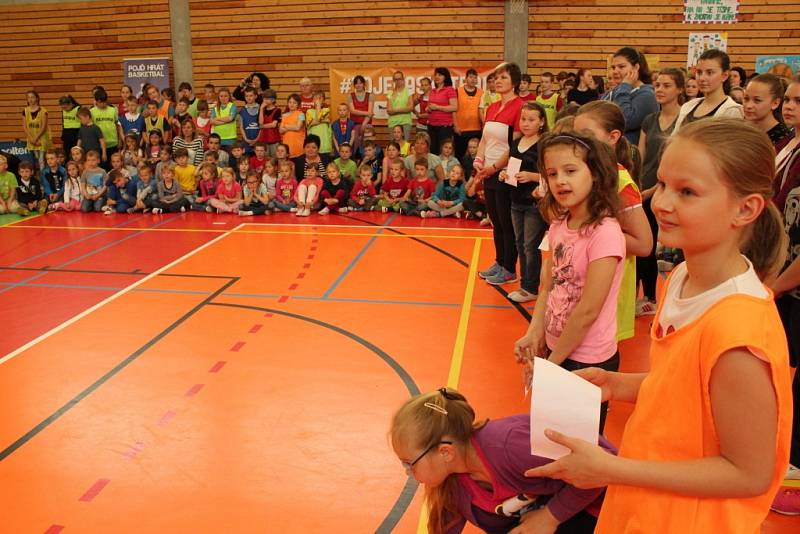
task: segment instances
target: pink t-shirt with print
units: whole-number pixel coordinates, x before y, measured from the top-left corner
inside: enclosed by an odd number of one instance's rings
[[[600,363],[609,359],[617,351],[616,336],[616,317],[618,296],[623,270],[623,260],[626,250],[624,237],[617,219],[605,218],[597,225],[588,229],[572,230],[568,228],[566,219],[553,222],[548,232],[549,246],[552,256],[552,288],[549,293],[545,318],[546,344],[553,350],[574,309],[580,301],[587,276],[589,264],[593,261],[612,256],[618,259],[611,287],[598,316],[579,345],[567,358],[584,363]]]

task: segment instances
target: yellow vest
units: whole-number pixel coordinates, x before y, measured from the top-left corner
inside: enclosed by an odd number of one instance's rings
[[[237,137],[236,129],[237,125],[236,121],[232,121],[227,123],[213,126],[211,131],[218,134],[222,140],[229,140],[236,139]],[[220,119],[231,115],[231,112],[233,107],[233,103],[229,103],[226,107],[222,107],[218,104],[214,109],[216,110],[216,118]]]
[[[554,92],[550,97],[546,98],[541,95],[536,97],[535,101],[544,107],[546,114],[547,121],[549,130],[555,126],[557,111],[557,105],[560,94],[558,92]]]
[[[621,282],[618,296],[617,315],[617,342],[634,337],[635,331],[636,289],[636,257],[632,255],[625,255],[623,266],[623,276]],[[639,193],[639,189],[627,170],[620,166],[619,171],[618,192],[620,192],[628,186],[632,186]]]
[[[28,107],[25,108],[24,113],[25,122],[28,130],[31,136],[34,137],[38,136],[44,126],[44,117],[47,112],[46,109],[40,106],[39,111],[34,119]],[[51,136],[49,126],[48,126],[44,134],[35,145],[29,141],[27,142],[26,147],[29,150],[46,150],[50,148],[51,144]]]

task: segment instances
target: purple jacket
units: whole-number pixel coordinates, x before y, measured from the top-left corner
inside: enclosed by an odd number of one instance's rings
[[[530,455],[530,418],[526,413],[489,422],[473,435],[473,443],[478,446],[496,483],[493,487],[493,497],[501,501],[521,493],[541,496],[549,510],[562,523],[586,508],[592,508],[596,515],[605,492],[605,488],[581,490],[559,480],[544,478],[528,478],[524,476],[524,471],[552,462],[551,459]],[[471,494],[461,478],[456,503],[462,518],[447,530],[447,534],[459,534],[467,521],[490,533],[506,533],[518,524],[518,518],[501,516],[484,510],[473,504]],[[616,453],[616,449],[602,437],[600,445],[607,450]]]

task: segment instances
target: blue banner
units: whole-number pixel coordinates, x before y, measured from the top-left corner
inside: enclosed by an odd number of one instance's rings
[[[169,64],[167,58],[144,58],[142,59],[127,59],[123,61],[123,84],[128,85],[133,89],[134,95],[141,95],[143,84],[148,83],[156,86],[160,91],[170,86]]]
[[[756,60],[756,67],[755,69],[757,73],[770,73],[789,78],[800,73],[800,55],[771,55],[767,56],[758,56]]]
[[[13,155],[22,160],[26,160],[33,164],[35,160],[33,153],[27,150],[25,141],[0,141],[0,151]]]

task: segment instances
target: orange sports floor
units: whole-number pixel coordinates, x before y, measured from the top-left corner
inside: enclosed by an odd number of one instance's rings
[[[389,445],[387,435],[390,414],[408,395],[449,384],[463,391],[481,416],[499,417],[527,410],[519,371],[511,354],[512,343],[525,329],[529,307],[511,306],[504,293],[477,280],[476,270],[492,262],[491,233],[468,221],[416,219],[378,214],[314,216],[300,221],[290,215],[250,218],[204,214],[110,216],[57,213],[0,226],[0,492],[2,533],[279,532],[419,532],[421,492],[405,476]],[[622,345],[623,370],[646,369],[647,320],[639,322],[637,338]],[[763,533],[800,532],[800,519],[770,514]],[[613,404],[608,425],[609,437],[617,443],[631,405]]]

